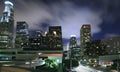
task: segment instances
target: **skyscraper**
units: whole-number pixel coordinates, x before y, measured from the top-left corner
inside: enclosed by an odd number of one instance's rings
[[[41,31],[36,31],[36,33],[34,37],[30,37],[29,40],[30,45],[30,49],[37,50],[47,50],[48,49],[47,45],[48,47],[47,42],[48,41],[45,36],[42,35]]]
[[[106,49],[107,53],[112,55],[113,54],[119,54],[120,52],[120,36],[113,36],[115,37],[110,37],[102,39],[101,42],[102,43],[106,45]]]
[[[69,46],[69,48],[73,48],[77,46],[77,40],[75,35],[71,35]]]
[[[17,22],[16,31],[15,45],[15,48],[23,48],[28,46],[29,38],[28,25],[25,21],[19,21],[21,22]]]
[[[70,59],[75,60],[77,60],[79,58],[80,54],[78,53],[80,53],[80,49],[77,45],[77,40],[75,35],[71,35],[69,46],[70,50],[69,49],[70,53]]]
[[[0,48],[13,48],[14,47],[13,44],[13,40],[14,36],[13,38],[14,34],[14,16],[13,3],[9,1],[5,1],[4,3],[5,5],[5,9],[4,9],[2,17],[0,21]]]
[[[49,31],[47,35],[46,36],[48,39],[48,44],[50,48],[62,49],[62,35],[61,26],[50,26],[49,29]]]
[[[90,43],[91,41],[91,28],[90,24],[83,24],[80,30],[80,44],[81,56],[85,55],[85,54],[84,51],[85,53],[87,43]]]

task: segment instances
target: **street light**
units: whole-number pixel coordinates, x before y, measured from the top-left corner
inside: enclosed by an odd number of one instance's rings
[[[38,55],[41,55],[43,53],[38,53]]]

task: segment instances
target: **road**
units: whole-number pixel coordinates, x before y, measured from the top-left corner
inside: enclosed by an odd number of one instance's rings
[[[2,72],[31,72],[31,71],[24,69],[12,67],[1,67]]]
[[[102,71],[98,71],[98,70],[87,67],[88,66],[79,65],[78,67],[74,68],[75,71],[80,72],[104,72]]]

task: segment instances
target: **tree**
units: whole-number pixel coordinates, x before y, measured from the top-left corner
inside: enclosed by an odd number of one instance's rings
[[[58,65],[58,63],[54,60],[49,59],[45,59],[45,64],[47,68],[53,68],[57,69]]]

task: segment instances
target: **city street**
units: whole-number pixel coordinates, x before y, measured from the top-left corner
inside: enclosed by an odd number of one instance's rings
[[[3,67],[5,66],[1,67],[1,71],[4,72],[32,72],[30,71],[25,69],[13,67]]]
[[[76,70],[74,71],[81,72],[104,72],[102,71],[101,71],[87,67],[87,66],[80,65],[74,69]]]

